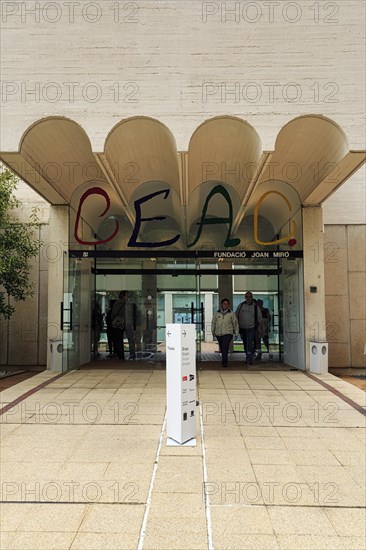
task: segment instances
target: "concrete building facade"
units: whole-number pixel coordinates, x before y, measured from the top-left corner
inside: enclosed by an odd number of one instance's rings
[[[277,267],[279,277],[277,314],[283,335],[284,361],[309,369],[309,341],[329,342],[329,361],[332,366],[365,366],[365,215],[364,70],[364,3],[357,0],[346,2],[186,2],[149,0],[140,2],[3,3],[3,22],[1,159],[49,203],[47,338],[64,339],[71,322],[69,302],[76,303],[77,353],[67,356],[68,368],[90,358],[92,297],[98,274],[125,266],[118,284],[132,285],[131,290],[140,292],[142,314],[141,331],[149,332],[149,314],[157,315],[159,296],[154,264],[157,257],[190,259],[194,256],[195,278],[204,267],[202,258],[216,269],[230,269],[216,282],[216,294],[241,295],[240,283],[235,291],[234,269],[239,268],[243,277],[255,277],[251,270]],[[1,362],[23,363],[11,353],[11,339],[6,352],[1,351]],[[215,256],[215,252],[238,252],[237,260],[228,262],[229,256]],[[141,270],[140,288],[135,288],[129,278]],[[59,323],[62,302],[65,326]],[[44,351],[33,360],[44,363]],[[46,276],[42,258],[38,272]],[[107,265],[108,250],[115,265]],[[205,293],[199,288],[199,303]]]

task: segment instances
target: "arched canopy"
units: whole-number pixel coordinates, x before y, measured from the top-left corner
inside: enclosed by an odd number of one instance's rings
[[[22,136],[19,148],[20,155],[27,161],[34,171],[41,175],[64,201],[70,203],[74,191],[85,182],[92,179],[106,180],[93,154],[88,136],[79,124],[69,119],[61,117],[50,117],[41,120],[32,125]]]
[[[289,223],[301,223],[301,206],[320,205],[365,162],[365,151],[350,151],[348,141],[341,127],[334,121],[320,115],[305,115],[291,120],[278,132],[274,151],[263,151],[260,138],[256,130],[247,122],[238,117],[220,116],[205,121],[193,132],[187,152],[177,152],[174,137],[170,129],[158,120],[147,117],[135,117],[119,121],[106,136],[104,151],[92,151],[88,135],[80,125],[71,119],[57,116],[35,121],[21,136],[18,151],[1,152],[1,160],[52,204],[70,204],[74,219],[85,191],[98,187],[100,191],[84,201],[81,216],[92,232],[104,231],[120,219],[125,230],[136,228],[136,202],[146,198],[141,216],[154,218],[159,215],[166,222],[165,230],[172,234],[179,230],[184,236],[183,242],[189,242],[190,236],[199,222],[208,197],[217,186],[222,186],[230,198],[232,221],[226,225],[235,233],[242,233],[251,218],[257,216],[266,233],[282,234]],[[228,200],[218,193],[209,202],[207,216],[224,217]],[[153,220],[145,221],[141,232],[146,240],[148,232],[162,232]],[[215,231],[211,227],[212,245],[216,245]],[[168,190],[166,196],[151,194]],[[260,211],[255,207],[260,201]]]
[[[179,176],[178,161],[175,140],[169,129],[159,121],[148,117],[136,117],[122,121],[115,126],[106,138],[104,152],[105,158],[128,202],[136,189],[145,183],[151,181],[163,181],[179,193]]]
[[[202,182],[219,181],[234,188],[241,201],[243,199],[259,164],[262,153],[261,142],[257,133],[253,127],[243,120],[235,117],[227,116],[225,117],[216,117],[205,122],[199,126],[193,134],[189,143],[188,158],[189,168],[188,191],[190,195]]]
[[[286,182],[298,192],[301,202],[306,203],[308,198],[323,180],[332,174],[335,181],[339,181],[339,164],[348,152],[348,141],[342,129],[332,121],[322,116],[311,116],[307,115],[294,119],[282,128],[277,137],[275,145],[275,150],[262,173],[258,183],[268,180],[281,180]]]

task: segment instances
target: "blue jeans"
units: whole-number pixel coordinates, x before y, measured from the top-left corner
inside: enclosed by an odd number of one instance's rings
[[[247,329],[241,328],[240,329],[240,335],[243,341],[244,347],[245,352],[247,357],[247,360],[251,360],[253,356],[254,352],[254,345],[255,331],[255,327]]]

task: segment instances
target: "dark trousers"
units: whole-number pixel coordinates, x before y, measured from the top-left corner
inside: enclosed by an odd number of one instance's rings
[[[262,335],[260,331],[256,331],[255,334],[255,348],[261,356],[261,345],[262,339],[265,346],[268,353],[269,353],[269,337],[268,332],[263,333]]]
[[[128,340],[129,346],[129,350],[130,358],[135,358],[135,338],[133,328],[131,325],[126,325],[125,330],[126,336]]]
[[[269,337],[268,333],[264,333],[266,334],[263,334],[262,338],[265,346],[268,352],[269,352]]]
[[[222,355],[222,365],[223,365],[227,366],[228,362],[228,353],[231,341],[234,335],[230,334],[226,334],[221,336],[217,336],[217,339],[219,344],[219,348]]]
[[[124,330],[122,330],[117,328],[113,328],[113,339],[114,349],[119,359],[124,359],[124,332],[128,340],[130,357],[133,358],[135,357],[135,342],[133,330],[132,326],[126,326]]]
[[[256,330],[255,333],[254,342],[255,340],[255,350],[258,350],[259,353],[261,349],[261,336],[258,330]]]
[[[245,353],[246,353],[247,359],[251,359],[253,355],[254,351],[255,327],[247,329],[241,328],[240,329],[240,335],[243,341]]]
[[[113,328],[111,327],[107,327],[107,337],[109,354],[113,354],[114,352],[114,343],[113,332]]]
[[[119,359],[124,359],[124,344],[123,340],[124,332],[123,330],[117,328],[113,328],[112,330],[113,338],[114,350],[117,355]]]

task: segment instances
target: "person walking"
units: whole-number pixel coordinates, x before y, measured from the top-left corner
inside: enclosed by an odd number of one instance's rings
[[[269,348],[269,336],[271,316],[269,309],[265,307],[262,300],[258,298],[257,303],[260,309],[262,317],[262,321],[260,322],[258,326],[259,346],[259,350],[257,354],[257,359],[261,360],[262,354],[261,347],[261,343],[262,339],[271,360],[272,356]]]
[[[110,300],[109,305],[109,309],[106,315],[107,338],[109,354],[109,357],[113,357],[115,355],[114,344],[114,335],[112,323],[112,312],[113,306],[116,301],[117,300]]]
[[[221,299],[221,307],[215,314],[212,321],[211,329],[212,333],[217,339],[219,344],[219,348],[222,356],[222,367],[228,367],[228,354],[231,341],[232,341],[233,335],[238,336],[239,332],[239,327],[237,318],[230,308],[230,301],[226,298]]]
[[[262,318],[261,312],[259,306],[254,301],[252,292],[248,291],[245,295],[245,301],[240,303],[235,312],[239,325],[239,332],[243,341],[244,349],[246,356],[246,362],[249,366],[253,364],[253,360],[255,341],[255,333]]]
[[[127,313],[127,305],[128,295],[127,291],[121,291],[119,294],[119,299],[113,304],[111,315],[111,322],[113,329],[113,336],[114,348],[120,360],[124,360],[124,333],[126,333],[129,345],[129,358],[133,360],[136,358],[135,349],[135,342],[132,321]]]

